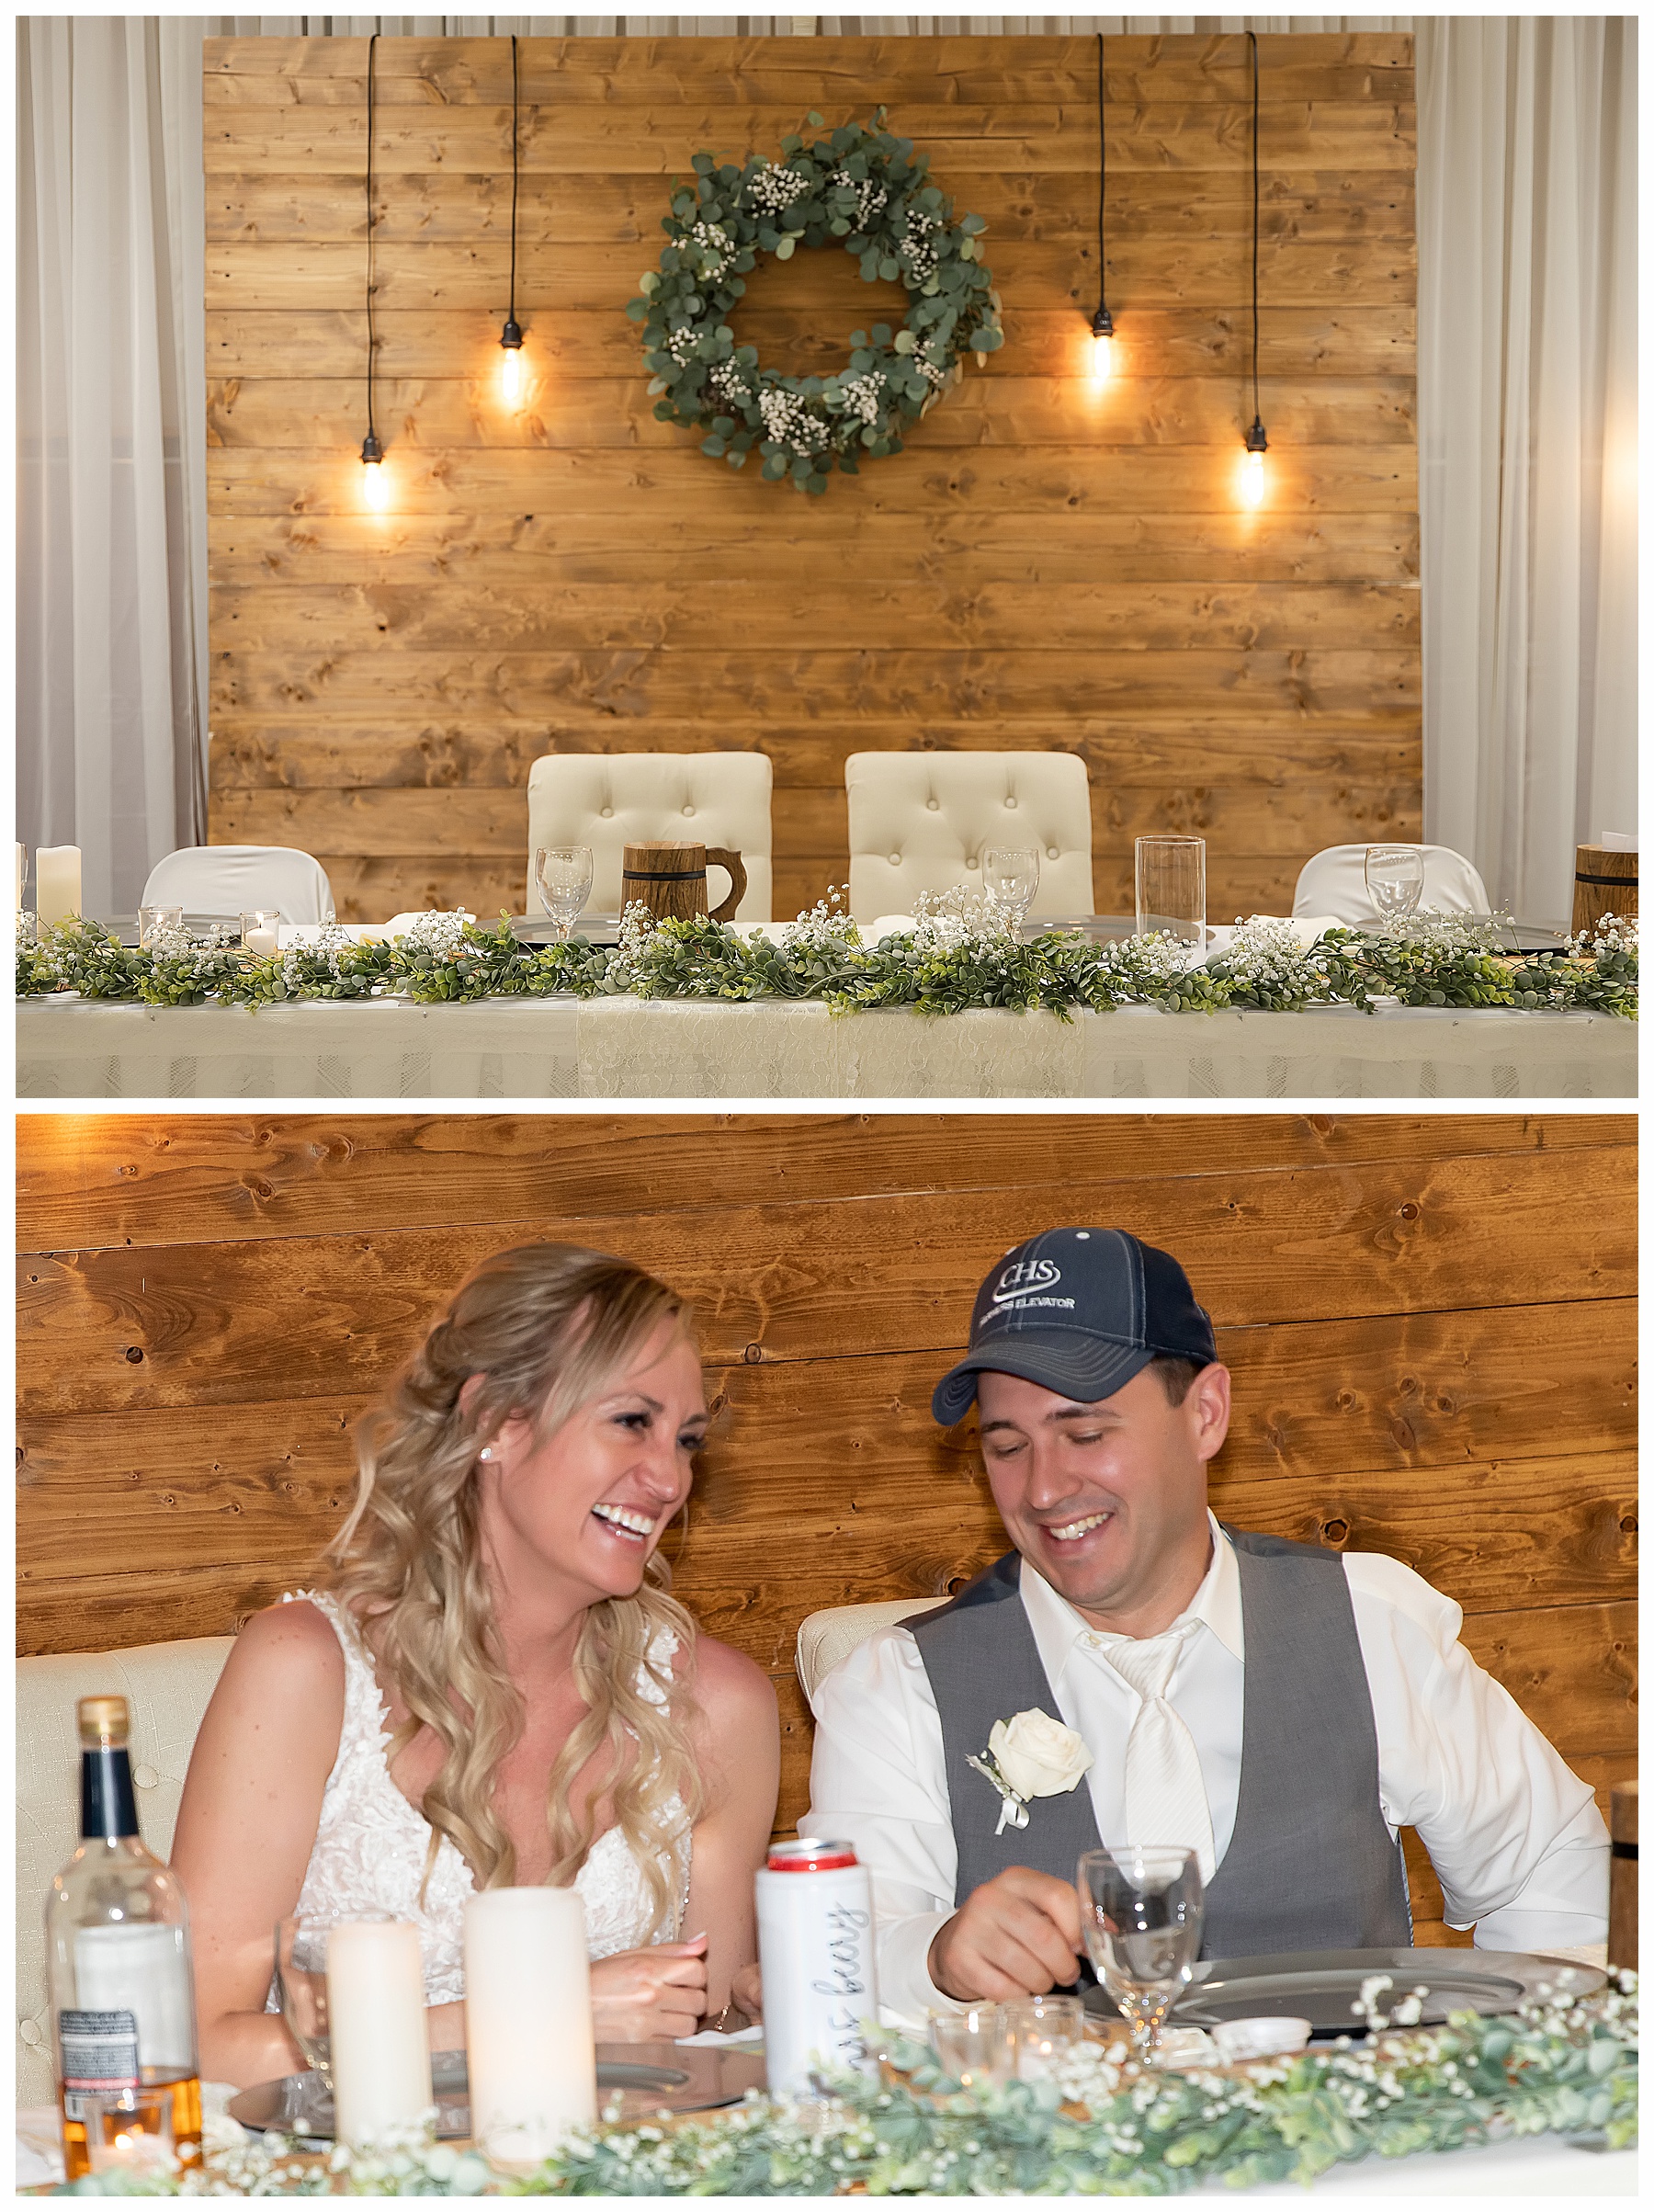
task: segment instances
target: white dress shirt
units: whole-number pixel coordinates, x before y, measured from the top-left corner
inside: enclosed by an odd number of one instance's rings
[[[1500,1685],[1478,1667],[1457,1640],[1463,1612],[1400,1562],[1379,1554],[1345,1553],[1343,1562],[1376,1722],[1380,1803],[1392,1835],[1403,1825],[1417,1829],[1443,1885],[1448,1925],[1475,1928],[1478,1945],[1524,1951],[1601,1943],[1606,1936],[1609,1838],[1593,1798]],[[881,2012],[910,2022],[951,2005],[925,1971],[931,1940],[952,1913],[957,1864],[939,1716],[919,1648],[907,1628],[881,1628],[817,1685],[810,1831],[851,1839],[873,1879]],[[1168,1687],[1168,1701],[1189,1728],[1198,1753],[1219,1865],[1233,1833],[1239,1793],[1243,1716],[1244,1637],[1240,1577],[1233,1547],[1214,1520],[1212,1564],[1181,1622],[1195,1624]],[[1060,1718],[1095,1754],[1086,1779],[1101,1839],[1124,1838],[1126,1743],[1139,1700],[1107,1662],[1085,1620],[1025,1560],[1020,1594]]]

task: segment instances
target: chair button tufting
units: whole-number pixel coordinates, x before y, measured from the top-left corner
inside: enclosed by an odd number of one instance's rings
[[[42,2032],[39,2025],[35,2020],[26,2018],[19,2023],[19,2037],[25,2044],[33,2047],[40,2045],[42,2040]]]
[[[601,818],[606,820],[612,818],[613,810],[611,806],[606,805],[600,811]]]
[[[892,866],[899,866],[901,861],[901,856],[900,853],[892,853],[889,856],[889,864]]]
[[[933,797],[926,800],[927,811],[938,811],[940,802],[936,798]]]
[[[133,1769],[132,1777],[137,1788],[151,1789],[157,1786],[161,1778],[157,1770],[146,1764],[141,1764]]]
[[[693,805],[685,803],[682,809],[682,812],[685,817],[693,817],[695,811]]]
[[[1003,802],[1006,809],[1015,809],[1018,803],[1014,795],[1009,795]]]
[[[1059,856],[1059,848],[1053,846],[1047,849],[1047,856],[1052,859],[1057,859]]]
[[[978,856],[974,855],[968,856],[966,863],[968,868],[974,869],[978,867]]]

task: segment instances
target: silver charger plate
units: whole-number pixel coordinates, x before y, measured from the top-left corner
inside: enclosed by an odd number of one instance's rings
[[[1188,1989],[1173,2008],[1170,2025],[1208,2028],[1226,2020],[1267,2016],[1308,2018],[1316,2038],[1365,2035],[1365,2025],[1356,2008],[1362,1983],[1374,1975],[1389,1975],[1393,1985],[1380,1999],[1386,2011],[1418,1987],[1426,1990],[1419,2025],[1439,2025],[1453,2012],[1468,2010],[1489,2015],[1510,2013],[1537,1994],[1542,1985],[1572,1995],[1588,1995],[1604,1985],[1607,1976],[1600,1969],[1524,1954],[1441,1946],[1311,1951],[1199,1962]],[[1101,1988],[1086,1992],[1087,2010],[1111,2015],[1116,2010]]]
[[[737,2103],[750,2089],[763,2089],[766,2079],[763,2054],[740,2047],[681,2046],[667,2041],[596,2047],[599,2114],[611,2110],[618,2095],[620,2118],[635,2122],[660,2111],[694,2112]],[[254,2133],[275,2129],[311,2144],[331,2144],[335,2134],[332,2096],[318,2073],[309,2070],[242,2091],[228,2105],[229,2116]],[[468,2139],[471,2133],[466,2056],[463,2052],[435,2053],[432,2063],[439,2139]]]

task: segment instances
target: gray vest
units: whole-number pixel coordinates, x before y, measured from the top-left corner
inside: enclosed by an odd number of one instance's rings
[[[1202,1957],[1238,1957],[1292,1951],[1411,1945],[1411,1919],[1401,1853],[1390,1838],[1378,1797],[1376,1730],[1348,1587],[1338,1553],[1277,1537],[1225,1528],[1237,1551],[1245,1641],[1244,1714],[1238,1804],[1232,1837],[1207,1890]],[[1014,1551],[979,1576],[952,1603],[903,1623],[915,1637],[940,1712],[958,1867],[955,1903],[1009,1866],[1024,1866],[1072,1880],[1079,1854],[1101,1844],[1088,1787],[1031,1801],[1029,1826],[994,1835],[1002,1800],[966,1761],[985,1752],[992,1722],[1032,1707],[1059,1713],[1019,1593],[1021,1557]]]

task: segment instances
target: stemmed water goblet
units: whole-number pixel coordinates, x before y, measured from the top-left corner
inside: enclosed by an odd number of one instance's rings
[[[1423,885],[1423,852],[1419,846],[1418,845],[1370,845],[1365,848],[1364,873],[1366,888],[1382,921],[1388,923],[1402,922],[1411,917],[1420,904]]]
[[[1189,1979],[1199,1951],[1204,1913],[1204,1889],[1196,1853],[1182,1846],[1120,1846],[1086,1852],[1078,1862],[1077,1882],[1083,1939],[1094,1972],[1126,2020],[1139,2059],[1150,2061],[1168,2012]]]
[[[591,847],[582,846],[538,848],[535,857],[535,880],[540,902],[558,931],[557,942],[566,942],[573,924],[585,906],[594,880],[594,855]]]
[[[991,912],[1014,933],[1019,930],[1031,906],[1038,887],[1039,865],[1037,849],[1000,847],[985,850],[982,861],[983,889]]]

